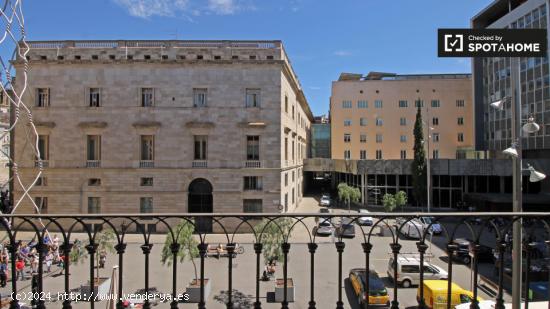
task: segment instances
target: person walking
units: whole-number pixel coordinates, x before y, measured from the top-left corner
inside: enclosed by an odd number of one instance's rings
[[[51,267],[53,262],[54,257],[52,251],[53,250],[49,250],[46,256],[45,257],[46,272],[49,273],[51,271]]]
[[[18,258],[15,265],[16,269],[16,276],[15,280],[19,280],[20,277],[21,279],[22,280],[26,280],[24,273],[25,263],[23,259],[22,258]]]
[[[7,264],[5,260],[3,258],[0,262],[0,287],[4,288],[6,286],[7,280]]]

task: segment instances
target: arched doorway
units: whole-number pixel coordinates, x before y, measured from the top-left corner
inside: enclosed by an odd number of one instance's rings
[[[211,183],[207,179],[199,178],[192,181],[189,186],[188,191],[188,209],[189,213],[213,213],[213,204],[212,187]],[[196,231],[205,233],[206,232],[212,232],[212,218],[195,218]]]

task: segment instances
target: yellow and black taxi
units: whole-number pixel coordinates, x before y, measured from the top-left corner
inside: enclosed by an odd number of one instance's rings
[[[356,268],[349,271],[349,279],[359,303],[362,307],[368,299],[368,304],[372,306],[389,306],[390,302],[387,290],[384,284],[374,270],[370,270],[369,277],[369,292],[368,296],[366,290],[366,272],[365,268]]]

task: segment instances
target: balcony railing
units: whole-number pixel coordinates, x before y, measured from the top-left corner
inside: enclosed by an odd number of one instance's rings
[[[141,160],[139,163],[139,167],[142,168],[154,168],[155,164],[154,166],[154,161],[152,160]]]
[[[192,163],[192,167],[195,168],[207,168],[208,166],[207,162],[209,161],[203,160],[194,160]]]
[[[99,168],[101,165],[101,161],[99,160],[87,160],[86,165],[87,168]]]
[[[257,160],[247,160],[246,162],[245,160],[244,167],[247,168],[261,168],[261,161]]]
[[[451,282],[459,282],[463,288],[472,289],[472,308],[477,308],[479,298],[496,300],[496,308],[502,309],[509,298],[508,279],[511,245],[512,223],[520,219],[523,226],[524,270],[529,270],[522,285],[524,293],[538,297],[529,288],[533,279],[550,285],[547,259],[550,227],[550,213],[430,213],[434,221],[421,221],[423,213],[370,213],[368,218],[346,213],[336,214],[221,214],[75,215],[1,215],[0,230],[8,250],[10,277],[20,276],[16,268],[17,258],[32,259],[23,249],[32,244],[38,258],[38,265],[33,272],[31,283],[11,280],[8,291],[1,293],[0,297],[11,298],[11,308],[18,308],[21,303],[29,303],[38,308],[70,308],[77,301],[88,301],[91,308],[107,305],[106,296],[114,298],[118,308],[123,308],[127,296],[135,289],[139,295],[158,295],[140,299],[144,309],[163,301],[173,308],[181,307],[177,299],[182,299],[181,275],[191,277],[188,267],[185,271],[178,270],[179,263],[173,263],[167,268],[158,264],[162,251],[165,257],[177,259],[182,250],[190,250],[185,245],[190,244],[197,249],[197,286],[188,288],[183,297],[186,302],[196,302],[198,308],[236,308],[262,308],[275,301],[285,308],[293,301],[306,308],[357,308],[357,301],[367,300],[372,304],[400,307],[435,305],[448,308],[444,296],[441,304],[434,304],[435,298],[425,299],[424,290],[408,289],[409,284],[423,285],[436,267],[441,278],[447,281],[446,299],[451,299]],[[113,273],[116,282],[105,292],[83,299],[81,284],[90,283],[86,290],[95,290],[96,254],[103,250],[97,239],[108,239],[115,251],[107,255],[103,276]],[[398,272],[388,272],[390,279],[379,281],[376,275],[366,276],[365,282],[358,285],[362,290],[356,295],[353,275],[374,272],[382,274],[391,269],[397,269],[398,261],[406,258],[419,266],[418,282],[413,282]],[[63,256],[87,258],[84,268],[68,258],[58,275],[45,274],[46,261],[56,249]],[[194,237],[181,232],[185,225],[196,231]],[[109,238],[99,236],[101,229],[108,229],[113,236]],[[188,235],[185,242],[181,242],[178,235]],[[264,268],[271,256],[277,258]],[[371,286],[377,286],[375,294],[370,293]],[[210,291],[220,291],[219,295],[210,295]],[[271,284],[267,283],[272,276],[275,281]],[[486,269],[496,265],[496,271]],[[525,307],[532,301],[527,297]],[[369,284],[370,280],[377,280],[376,284]],[[165,248],[154,248],[154,244]],[[318,222],[328,223],[325,227]]]

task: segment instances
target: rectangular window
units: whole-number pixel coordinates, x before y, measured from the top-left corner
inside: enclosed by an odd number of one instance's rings
[[[141,178],[140,179],[140,186],[153,186],[153,177],[143,177]]]
[[[292,105],[292,119],[295,119],[295,107],[296,106]]]
[[[45,214],[49,213],[48,212],[48,201],[47,197],[35,197],[35,203],[38,210],[36,208],[35,211],[36,213]]]
[[[92,178],[88,179],[88,186],[101,186],[101,179],[99,178]]]
[[[89,91],[89,106],[92,107],[99,107],[101,102],[100,101],[100,88],[90,88]]]
[[[344,133],[344,142],[347,142],[345,143],[351,142],[351,134],[346,133],[345,135]]]
[[[407,108],[408,106],[408,101],[404,100],[399,100],[399,108]]]
[[[246,213],[262,213],[263,211],[263,204],[262,199],[244,199],[243,202],[243,212]]]
[[[247,155],[247,160],[259,160],[259,136],[247,136],[247,149],[246,147]]]
[[[360,118],[360,126],[366,126],[367,124],[367,118]]]
[[[140,200],[140,213],[153,213],[153,197],[141,197]]]
[[[342,103],[342,108],[347,109],[353,108],[352,107],[352,101],[344,100]]]
[[[462,117],[458,117],[457,120],[457,124],[460,125],[464,125],[464,118]]]
[[[400,153],[400,158],[403,159],[407,159],[407,155],[406,150],[401,150]]]
[[[439,121],[438,117],[433,117],[432,120],[432,125],[436,126],[439,125]]]
[[[400,142],[404,143],[407,142],[407,136],[405,135],[401,135],[400,138]]]
[[[35,186],[47,186],[47,178],[43,176],[42,176],[38,178],[35,184]]]
[[[440,137],[439,133],[434,133],[433,132],[432,137],[433,142],[437,143],[438,141],[439,143],[439,137]]]
[[[285,113],[289,114],[288,113],[288,96],[285,95]]]
[[[101,136],[99,135],[87,135],[87,160],[90,161],[96,161],[101,160]]]
[[[152,135],[141,135],[140,138],[140,160],[145,161],[153,161],[154,159],[154,136]]]
[[[141,106],[144,107],[152,107],[154,104],[154,89],[152,88],[141,88]]]
[[[379,118],[376,118],[376,126],[382,126],[383,124],[383,119]]]
[[[367,135],[365,134],[361,134],[360,137],[360,143],[366,143],[367,139]]]
[[[38,88],[36,91],[36,106],[39,107],[46,107],[50,106],[50,99],[49,101],[50,93],[50,89],[48,88]]]
[[[464,142],[464,137],[463,133],[458,133],[457,139],[458,137],[458,142]]]
[[[288,186],[288,173],[285,173],[284,178],[284,185],[287,186]]]
[[[402,126],[406,126],[407,124],[407,119],[405,117],[401,117],[400,120],[400,125]]]
[[[465,105],[465,101],[463,100],[456,100],[456,106],[459,107],[464,107]]]
[[[376,150],[376,160],[381,160],[383,158],[382,154],[382,150]]]
[[[288,160],[288,138],[285,137],[285,150],[284,148],[285,154],[285,160]]]
[[[364,109],[368,108],[368,102],[369,101],[361,100],[357,102],[357,105],[359,109]]]
[[[347,160],[351,159],[351,151],[349,150],[345,150],[344,153],[344,159],[349,159]]]
[[[260,107],[260,89],[246,89],[246,107]]]
[[[383,103],[382,100],[375,100],[375,108],[381,108],[383,107]]]
[[[376,134],[376,143],[382,143],[383,139],[383,138],[382,134]]]
[[[419,108],[417,107],[423,108],[423,100],[415,100],[415,108]]]
[[[439,150],[435,149],[433,151],[433,159],[438,159],[439,157]]]
[[[38,144],[39,158],[44,161],[50,160],[49,159],[49,136],[47,135],[39,135],[38,138]]]
[[[92,214],[96,214],[101,213],[101,206],[100,197],[88,197],[88,213]]]
[[[193,101],[194,107],[206,107],[207,105],[207,89],[205,88],[194,88],[193,91]]]
[[[360,150],[360,159],[362,160],[366,160],[366,150]]]
[[[345,119],[344,122],[344,126],[351,126],[352,122],[352,120],[350,119]]]
[[[207,137],[209,136],[203,135],[195,135],[194,138],[194,160],[207,160]]]
[[[434,108],[439,108],[440,106],[440,101],[438,100],[431,100],[431,107]]]

